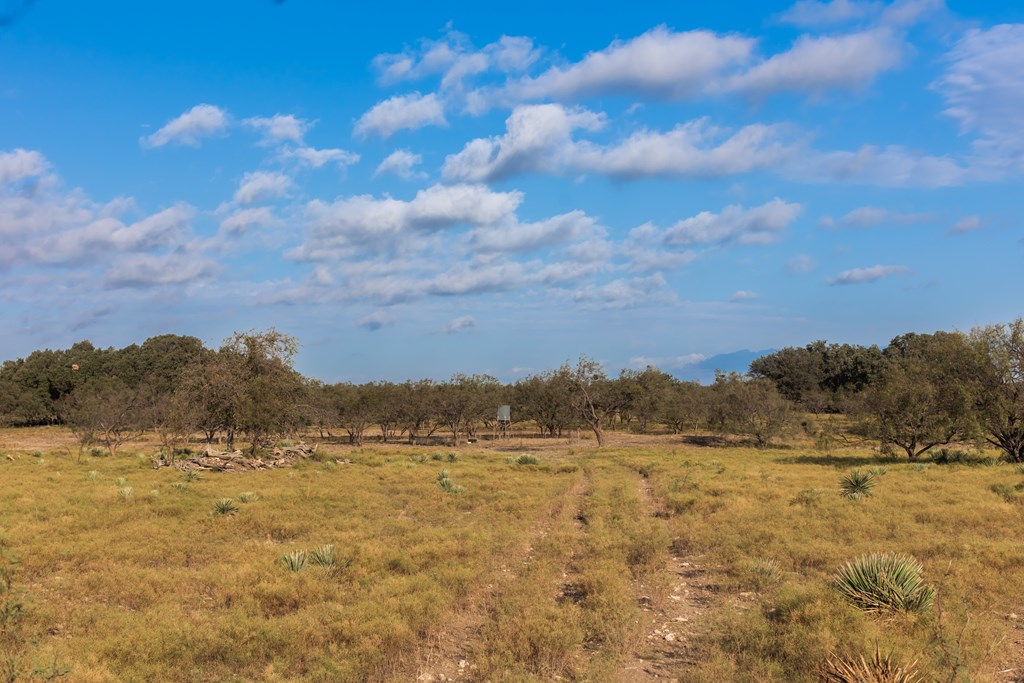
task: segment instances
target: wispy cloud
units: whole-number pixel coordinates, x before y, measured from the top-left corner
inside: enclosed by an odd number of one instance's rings
[[[870,267],[856,268],[844,271],[828,281],[829,285],[848,285],[872,282],[880,280],[888,277],[905,274],[909,272],[909,267],[901,265],[875,265]]]

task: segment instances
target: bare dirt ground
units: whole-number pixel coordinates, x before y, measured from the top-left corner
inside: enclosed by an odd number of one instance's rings
[[[697,653],[694,647],[694,640],[706,626],[706,618],[718,599],[718,586],[709,574],[701,557],[683,554],[673,542],[665,568],[670,581],[666,595],[648,595],[648,582],[637,582],[638,602],[643,610],[645,634],[633,656],[627,659],[622,670],[622,680],[631,683],[642,683],[650,681],[678,680],[683,670],[696,662]],[[638,483],[638,491],[647,514],[660,517],[660,508],[647,479],[641,478]]]

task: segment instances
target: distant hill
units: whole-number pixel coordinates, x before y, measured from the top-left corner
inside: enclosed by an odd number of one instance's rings
[[[697,381],[703,384],[713,383],[716,369],[726,372],[733,372],[746,373],[752,361],[762,356],[774,353],[777,349],[769,349],[754,351],[744,349],[738,351],[712,356],[678,369],[671,373],[680,379]]]

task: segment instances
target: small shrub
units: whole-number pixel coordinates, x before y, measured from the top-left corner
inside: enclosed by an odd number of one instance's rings
[[[912,466],[912,470],[916,472],[923,472],[931,467],[931,463],[917,463]]]
[[[875,486],[875,475],[869,472],[863,472],[858,469],[854,469],[847,475],[840,479],[840,492],[842,497],[853,500],[859,500],[872,495],[871,489]]]
[[[445,470],[443,470],[437,474],[437,481],[438,485],[443,491],[457,495],[464,492],[464,487],[456,485],[450,478],[449,473]]]
[[[43,453],[42,451],[36,450],[31,453],[31,457],[38,458],[42,458],[44,454]]]
[[[118,494],[122,499],[127,500],[131,498],[133,494],[133,489],[129,486],[121,486],[118,490]]]
[[[814,507],[818,505],[823,494],[820,489],[812,488],[806,488],[798,491],[789,501],[789,505],[800,505],[806,507]]]
[[[458,462],[459,458],[459,454],[452,452],[451,452],[447,454],[447,458],[448,462],[453,463]]]
[[[213,512],[216,515],[229,515],[237,513],[239,510],[238,504],[233,500],[229,498],[223,498],[216,501],[214,505]]]
[[[441,461],[444,459],[442,454],[440,453],[435,453],[431,455],[431,460],[436,461]]]
[[[1021,491],[1024,490],[1024,484],[1019,484],[1015,486],[1011,486],[1004,484],[998,483],[991,486],[990,490],[1000,496],[1006,503],[1018,503],[1021,499]]]
[[[307,559],[307,553],[303,550],[300,550],[285,554],[281,558],[281,562],[285,568],[292,572],[299,572],[305,567]]]
[[[325,568],[332,569],[337,566],[337,559],[334,545],[328,544],[315,549],[310,552],[310,558],[314,564]]]
[[[541,462],[538,457],[528,454],[524,454],[515,459],[515,464],[520,465],[537,465]]]
[[[88,452],[91,457],[102,457],[107,453],[103,449],[95,447],[92,448],[90,448]]]
[[[197,482],[202,480],[204,478],[200,472],[193,470],[188,470],[183,473],[183,477],[186,482]]]
[[[171,488],[181,492],[185,492],[190,490],[188,484],[183,482],[171,482]]]
[[[122,477],[120,477],[115,480],[115,484],[119,487],[123,487],[127,486],[127,482],[126,478]]]
[[[834,586],[848,602],[867,612],[889,611],[913,613],[923,612],[932,606],[935,594],[934,589],[926,584],[921,575],[922,565],[909,555],[882,553],[862,557],[845,565],[834,578]]]
[[[834,653],[830,654],[823,667],[822,680],[826,683],[917,683],[921,680],[915,671],[917,661],[903,667],[892,662],[892,654],[881,656],[876,642],[875,652],[870,661],[862,656],[858,659],[842,657]]]
[[[887,469],[883,466],[875,466],[868,469],[869,474],[871,474],[877,477],[883,476],[887,473]]]
[[[420,464],[424,464],[429,461],[426,455],[421,455],[414,459],[414,461]]]
[[[1022,464],[1017,464],[1015,467],[1015,471],[1019,474],[1024,474],[1024,463],[1020,463]]]
[[[782,578],[782,568],[780,563],[777,559],[771,558],[757,558],[749,563],[746,569],[747,577],[756,591],[760,592],[780,582]]]
[[[248,503],[256,501],[258,499],[258,495],[253,492],[244,492],[238,495],[239,502],[244,503]]]

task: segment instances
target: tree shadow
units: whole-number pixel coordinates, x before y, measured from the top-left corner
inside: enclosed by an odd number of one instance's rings
[[[790,456],[775,461],[781,464],[808,464],[826,466],[842,469],[850,467],[888,465],[896,464],[901,461],[886,456],[880,455],[867,456],[855,455],[806,454]]]

